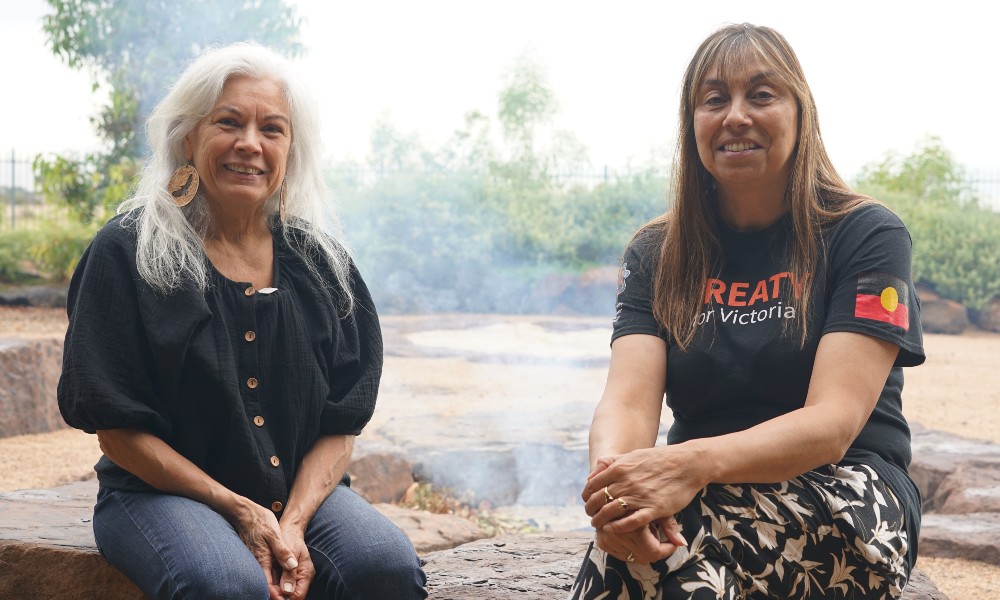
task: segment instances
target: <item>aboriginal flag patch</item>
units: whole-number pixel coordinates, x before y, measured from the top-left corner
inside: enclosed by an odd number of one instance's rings
[[[907,332],[909,325],[909,317],[907,304],[908,296],[908,286],[901,279],[887,274],[875,272],[866,272],[858,275],[855,315],[856,318],[868,319],[888,323],[899,327]]]

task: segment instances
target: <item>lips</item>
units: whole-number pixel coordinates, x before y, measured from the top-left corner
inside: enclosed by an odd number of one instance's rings
[[[227,164],[223,167],[229,171],[242,174],[256,175],[260,175],[264,173],[264,171],[260,169],[251,166],[245,165],[231,164]]]

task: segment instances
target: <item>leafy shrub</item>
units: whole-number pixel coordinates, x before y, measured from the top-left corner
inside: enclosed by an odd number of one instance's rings
[[[53,282],[65,282],[70,278],[80,258],[97,231],[97,225],[76,223],[62,224],[50,224],[35,231],[27,252],[37,270]]]
[[[0,283],[17,283],[25,277],[25,267],[29,264],[30,258],[27,253],[31,243],[32,232],[28,230],[16,230],[8,232],[0,233]]]

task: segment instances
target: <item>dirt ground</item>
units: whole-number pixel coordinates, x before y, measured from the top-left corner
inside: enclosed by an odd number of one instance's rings
[[[907,370],[904,394],[904,412],[910,421],[959,435],[1000,443],[1000,371],[997,367],[1000,356],[1000,335],[975,332],[959,336],[927,335],[924,342],[929,360],[921,367]],[[18,436],[0,440],[0,491],[48,487],[92,476],[92,466],[101,453],[94,437],[72,429],[50,433]],[[975,561],[921,557],[919,565],[952,600],[993,598],[1000,580],[1000,567]],[[0,337],[23,337],[62,336],[67,321],[62,310],[0,307]],[[427,379],[427,361],[396,357],[388,359],[387,368],[399,379]],[[490,336],[500,351],[510,344],[509,336],[538,332],[526,328],[518,317],[510,317],[513,327],[497,327]],[[581,377],[566,382],[566,393],[595,398],[601,391],[593,389],[594,377]],[[428,339],[433,343],[435,332],[427,332]],[[547,342],[539,332],[539,345]]]

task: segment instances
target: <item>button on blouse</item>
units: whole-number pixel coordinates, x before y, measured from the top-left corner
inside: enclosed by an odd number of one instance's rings
[[[102,228],[81,259],[69,288],[69,323],[64,350],[64,366],[58,389],[59,408],[68,424],[87,431],[135,426],[154,434],[228,488],[266,507],[287,497],[302,459],[320,435],[359,434],[373,412],[382,365],[382,342],[377,317],[365,284],[352,264],[349,279],[354,295],[353,310],[346,313],[340,290],[330,270],[320,265],[324,280],[317,279],[295,248],[303,247],[303,234],[297,233],[287,242],[277,224],[273,229],[275,258],[274,293],[258,294],[250,283],[229,281],[208,264],[210,283],[206,290],[189,283],[167,296],[152,289],[140,277],[135,263],[136,235],[116,217]],[[96,467],[102,487],[150,492],[150,487],[103,456]]]

